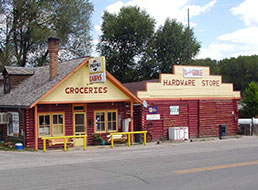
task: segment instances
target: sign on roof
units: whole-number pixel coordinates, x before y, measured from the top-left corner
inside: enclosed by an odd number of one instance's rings
[[[233,85],[229,83],[222,83],[222,77],[218,75],[210,75],[209,67],[199,67],[175,65],[173,66],[174,74],[169,74],[165,73],[160,75],[160,79],[159,82],[147,82],[146,87],[144,91],[138,91],[138,97],[142,99],[163,99],[161,98],[168,99],[172,98],[179,99],[185,98],[188,99],[198,99],[203,98],[201,99],[212,98],[227,98],[240,99],[240,91],[233,91]],[[172,114],[177,113],[176,111],[172,111]]]
[[[189,78],[202,78],[203,76],[203,69],[201,68],[197,68],[185,67],[187,68],[183,68],[184,72],[184,77]]]
[[[89,77],[90,83],[104,83],[106,82],[105,65],[105,57],[97,57],[95,58],[91,58],[89,61]]]
[[[89,64],[90,74],[102,73],[105,72],[105,57],[94,57],[96,58],[92,58],[89,60]]]

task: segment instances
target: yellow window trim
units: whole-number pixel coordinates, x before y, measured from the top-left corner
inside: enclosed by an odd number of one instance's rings
[[[60,134],[60,136],[63,135],[61,136],[65,135],[65,113],[63,112],[40,112],[42,113],[38,113],[38,131],[40,126],[39,116],[49,115],[50,117],[50,135],[48,135],[40,136],[40,133],[38,133],[38,136],[39,138],[44,137],[49,137],[53,136],[52,132],[52,128],[54,124],[53,124],[53,115],[63,115],[63,134]],[[59,125],[57,124],[55,124],[55,125]]]
[[[85,130],[85,134],[87,134],[87,117],[86,112],[78,111],[74,111],[73,114],[73,134],[77,133],[75,131],[75,114],[84,114],[84,119],[85,123],[84,126]],[[85,106],[84,107],[85,109]]]
[[[117,132],[118,130],[118,109],[103,109],[105,110],[101,109],[103,110],[94,110],[94,133],[98,133],[98,134],[102,133]],[[96,113],[99,112],[104,112],[105,121],[104,122],[105,126],[105,130],[103,131],[96,131]],[[108,130],[108,123],[107,125],[108,121],[108,112],[115,112],[116,114],[116,130]]]

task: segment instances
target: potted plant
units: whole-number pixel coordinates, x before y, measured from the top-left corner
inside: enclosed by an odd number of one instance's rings
[[[95,145],[101,145],[99,144],[104,145],[105,145],[105,141],[100,137],[100,134],[95,134],[97,133],[93,134],[93,140]]]

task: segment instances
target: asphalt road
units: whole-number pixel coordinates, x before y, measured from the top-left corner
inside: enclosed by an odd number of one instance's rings
[[[148,143],[146,147],[142,145],[115,147],[115,149],[90,147],[85,151],[81,150],[70,150],[66,152],[59,151],[35,152],[10,152],[0,151],[0,189],[20,190],[43,189],[75,189],[104,190],[108,189],[117,190],[142,190],[146,189],[151,190],[161,190],[165,189],[174,190],[219,190],[223,189],[246,190],[258,190],[258,137],[243,137],[239,138],[198,142],[176,143],[163,143],[158,145],[153,143]]]

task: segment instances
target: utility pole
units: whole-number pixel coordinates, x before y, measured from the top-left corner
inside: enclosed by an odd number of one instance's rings
[[[190,33],[190,26],[189,11],[189,7],[187,10],[188,24],[188,64],[190,64],[191,56],[191,49],[190,51],[191,46]]]

